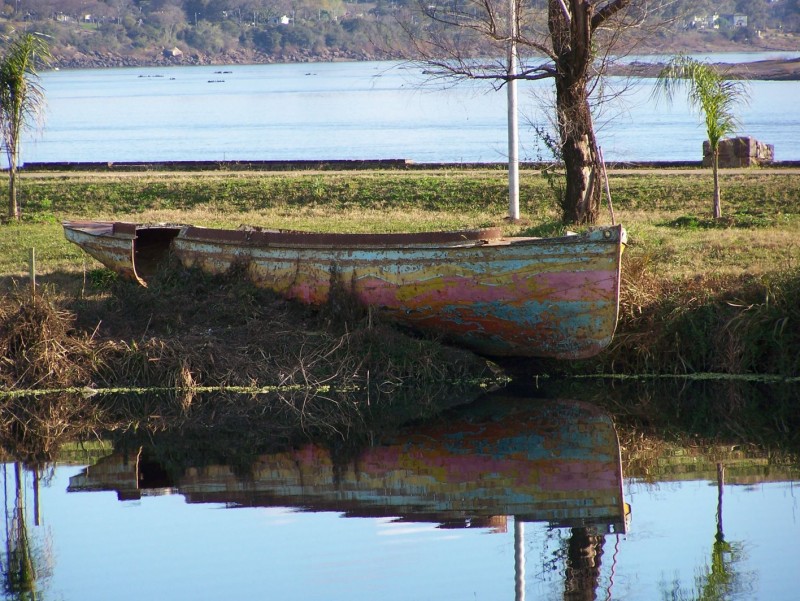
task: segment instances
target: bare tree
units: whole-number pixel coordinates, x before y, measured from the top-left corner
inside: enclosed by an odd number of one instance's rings
[[[454,0],[443,7],[425,0],[418,0],[422,12],[427,18],[428,27],[406,28],[422,61],[444,77],[490,80],[497,89],[508,85],[509,111],[510,217],[514,219],[513,182],[516,172],[512,135],[517,127],[511,121],[516,113],[514,85],[517,80],[553,79],[555,84],[555,122],[558,133],[558,151],[563,159],[566,173],[566,185],[562,203],[562,218],[565,223],[595,223],[598,217],[601,197],[601,163],[593,124],[590,100],[593,83],[605,71],[606,59],[623,31],[644,22],[650,2],[640,0]]]

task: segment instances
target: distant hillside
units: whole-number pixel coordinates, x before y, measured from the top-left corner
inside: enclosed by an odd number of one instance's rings
[[[49,36],[57,67],[143,66],[181,64],[223,64],[355,60],[366,60],[413,55],[413,46],[403,28],[409,24],[420,25],[416,0],[374,0],[363,2],[337,0],[243,0],[5,0],[0,3],[0,33],[7,35],[15,31],[36,31]],[[636,52],[658,52],[784,49],[798,50],[796,32],[800,31],[800,11],[797,0],[735,2],[722,0],[681,0],[669,4],[669,24],[659,28],[656,34],[639,41]],[[545,15],[547,0],[529,0],[531,13]]]

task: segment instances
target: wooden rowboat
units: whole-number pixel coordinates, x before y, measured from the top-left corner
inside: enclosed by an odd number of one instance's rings
[[[223,230],[185,225],[145,225],[119,222],[71,221],[62,223],[66,237],[109,268],[143,285],[171,251],[185,266],[198,268],[211,274],[221,274],[240,264],[253,283],[304,303],[321,304],[328,300],[332,286],[341,284],[361,302],[379,309],[393,320],[419,330],[437,333],[456,343],[486,355],[542,357],[573,359],[594,356],[610,343],[617,323],[622,252],[627,238],[622,226],[596,227],[583,234],[571,234],[555,238],[503,237],[499,228],[412,234],[330,234],[258,229]]]

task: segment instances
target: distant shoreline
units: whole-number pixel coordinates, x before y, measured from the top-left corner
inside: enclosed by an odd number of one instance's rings
[[[189,60],[160,59],[146,60],[121,57],[99,57],[94,59],[89,57],[80,60],[58,61],[52,66],[57,70],[64,69],[147,68],[194,66],[216,66],[254,64],[281,64],[325,62],[363,62],[385,60],[381,58],[367,56],[347,58],[302,57],[297,60],[278,61],[274,60],[208,61],[196,57]],[[800,81],[800,58],[792,59],[777,59],[740,63],[713,63],[721,70],[729,74],[731,78],[740,79],[775,81]],[[635,61],[629,64],[612,66],[608,71],[607,75],[645,78],[655,78],[665,64],[661,62],[653,62]],[[765,50],[754,50],[754,54]]]
[[[70,52],[54,51],[53,69],[135,68],[156,68],[177,66],[217,66],[351,62],[362,62],[403,59],[378,53],[371,53],[364,50],[342,51],[323,51],[317,54],[301,48],[289,54],[271,55],[251,49],[237,49],[212,55],[196,53],[168,56],[158,49],[150,49],[136,55],[129,55],[98,51],[85,54],[74,50]],[[726,53],[752,54],[778,52],[800,52],[800,38],[792,35],[773,36],[751,43],[739,43],[700,32],[690,32],[670,37],[659,38],[651,43],[628,49],[627,55],[662,55],[667,56],[683,53],[696,55]],[[800,80],[800,58],[788,60],[778,59],[734,64],[718,63],[721,69],[729,70],[734,77],[758,80]],[[656,77],[661,66],[656,63],[633,62],[627,65],[616,65],[609,70],[610,75],[626,75],[634,77]]]

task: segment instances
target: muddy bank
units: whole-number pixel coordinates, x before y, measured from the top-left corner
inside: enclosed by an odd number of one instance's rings
[[[384,57],[363,51],[327,51],[316,53],[301,49],[296,51],[278,55],[269,55],[252,49],[241,49],[222,52],[216,55],[197,53],[190,53],[177,56],[166,55],[162,52],[152,51],[139,54],[121,54],[110,52],[55,51],[52,67],[63,69],[110,68],[129,67],[214,66],[262,64],[298,63],[382,60]]]
[[[220,65],[298,63],[383,60],[385,57],[361,53],[327,53],[319,55],[300,53],[278,57],[252,52],[233,52],[217,56],[193,55],[177,58],[159,55],[145,56],[131,56],[103,53],[64,55],[57,57],[52,66],[63,69],[108,68],[131,67],[209,66]],[[800,79],[800,59],[786,60],[773,59],[739,64],[716,63],[720,69],[730,73],[731,77],[758,80],[795,81]],[[664,63],[634,62],[628,65],[617,65],[609,69],[609,75],[640,77],[656,77]]]
[[[800,80],[800,58],[785,60],[776,59],[734,64],[728,63],[713,63],[719,71],[725,73],[732,79],[766,80],[773,81],[795,81]],[[609,75],[649,78],[656,78],[664,66],[664,62],[654,63],[642,62],[638,61],[627,65],[620,65],[610,68]]]

